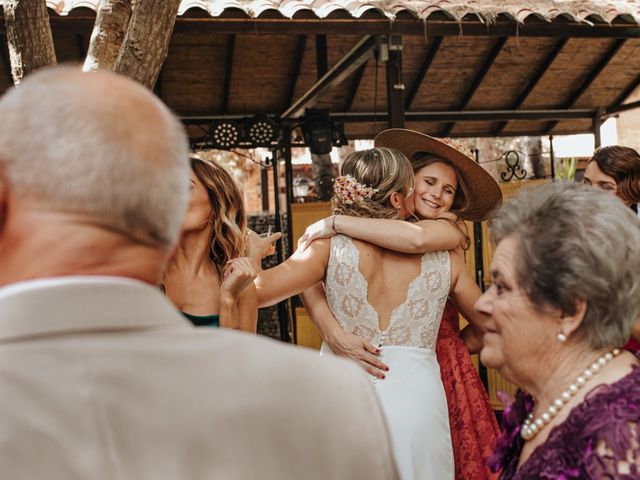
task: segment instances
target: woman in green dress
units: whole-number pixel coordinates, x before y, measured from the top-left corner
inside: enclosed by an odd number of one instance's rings
[[[243,257],[246,249],[247,220],[244,210],[242,195],[229,173],[221,165],[191,157],[191,190],[188,211],[182,226],[183,234],[175,253],[166,270],[163,282],[165,293],[185,316],[197,326],[218,326],[256,332],[257,314],[256,292],[253,284],[256,274],[251,262]]]

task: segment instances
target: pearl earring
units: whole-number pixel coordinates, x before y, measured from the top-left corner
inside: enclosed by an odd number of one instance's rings
[[[562,344],[563,343],[567,340],[567,336],[564,333],[560,332],[557,336],[558,342],[559,340]]]

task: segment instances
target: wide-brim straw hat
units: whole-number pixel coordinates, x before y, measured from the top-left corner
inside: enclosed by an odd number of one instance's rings
[[[454,211],[463,220],[480,221],[486,220],[490,213],[500,206],[502,202],[502,193],[497,183],[490,174],[466,154],[442,140],[412,130],[393,128],[381,132],[375,138],[375,146],[395,149],[401,152],[411,161],[420,153],[430,154],[447,160],[456,169],[466,185],[466,205],[463,209]]]

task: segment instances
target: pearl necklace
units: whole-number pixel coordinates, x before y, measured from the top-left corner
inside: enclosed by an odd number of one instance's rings
[[[578,391],[608,363],[615,357],[620,354],[620,350],[616,348],[611,351],[604,354],[597,359],[576,378],[575,382],[569,385],[568,389],[563,392],[547,409],[539,418],[535,419],[532,411],[524,421],[521,428],[520,435],[525,441],[532,439],[538,433],[550,422]]]

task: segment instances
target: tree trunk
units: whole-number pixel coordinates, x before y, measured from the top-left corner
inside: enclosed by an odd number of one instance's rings
[[[99,7],[88,51],[83,68],[84,71],[93,71],[99,69],[113,70],[126,34],[132,12],[132,0],[102,0]]]
[[[22,78],[38,68],[56,63],[56,58],[48,12],[45,0],[4,0],[3,4],[13,81],[17,85],[21,82]]]
[[[167,56],[169,44],[178,11],[180,0],[133,0],[133,9],[128,29],[119,55],[116,61],[114,71],[131,77],[151,89],[155,83],[163,63]]]

